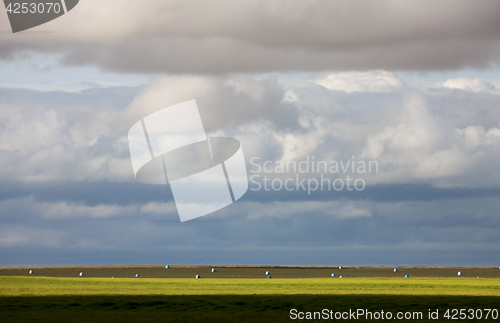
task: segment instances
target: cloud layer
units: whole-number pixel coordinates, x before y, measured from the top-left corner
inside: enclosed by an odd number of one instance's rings
[[[416,2],[392,0],[376,1],[348,0],[338,1],[252,1],[238,4],[225,1],[169,1],[151,0],[145,3],[128,0],[112,0],[108,1],[88,0],[80,3],[71,13],[31,31],[13,35],[8,34],[9,26],[6,14],[2,13],[0,27],[5,33],[0,34],[0,58],[12,59],[35,51],[60,55],[63,63],[79,65],[95,64],[109,70],[130,72],[207,73],[286,71],[309,70],[362,70],[373,69],[428,70],[457,69],[470,67],[485,68],[500,63],[500,26],[498,19],[500,4],[493,0],[476,2],[464,1],[420,1]]]
[[[435,71],[490,68],[500,66],[500,2],[493,0],[475,2],[456,0],[432,1],[263,1],[244,2],[177,0],[171,1],[85,0],[67,15],[31,30],[12,35],[5,11],[0,13],[0,62],[4,64],[0,97],[0,265],[19,265],[167,263],[321,265],[404,265],[494,265],[500,254],[500,224],[498,214],[500,190],[500,82],[457,74],[431,83],[405,81],[393,71]],[[353,175],[367,183],[364,191],[250,190],[240,201],[201,219],[180,224],[169,186],[142,185],[134,180],[128,149],[127,131],[139,119],[165,107],[196,98],[206,132],[210,135],[235,137],[241,142],[250,172],[254,167],[249,161],[256,157],[275,171],[250,173],[262,176],[249,186],[270,182],[301,178],[317,180],[324,176],[331,180]],[[307,174],[276,171],[277,164],[307,160],[331,162],[376,161],[378,172],[355,174],[348,166],[345,173]],[[276,71],[311,71],[309,81],[291,82],[288,74],[270,75]],[[76,92],[54,91],[58,87]]]
[[[300,161],[309,158],[328,161],[370,160],[379,163],[379,173],[365,174],[367,184],[421,183],[442,187],[469,187],[488,188],[500,185],[500,178],[496,167],[500,152],[499,104],[500,92],[492,85],[480,79],[452,79],[436,84],[405,84],[395,73],[371,71],[333,73],[325,79],[301,83],[282,83],[276,78],[255,79],[247,76],[158,76],[145,87],[96,88],[75,93],[50,92],[16,89],[1,89],[0,148],[1,160],[0,177],[6,180],[29,182],[96,181],[133,182],[128,150],[127,135],[129,127],[141,118],[170,105],[196,98],[207,134],[237,137],[242,142],[247,160],[258,156],[262,163],[268,160],[274,162]],[[476,106],[480,106],[481,113],[477,113]]]
[[[65,264],[114,263],[152,263],[337,264],[338,259],[353,264],[477,264],[491,265],[492,256],[498,255],[500,174],[498,167],[500,155],[500,92],[484,80],[461,78],[433,84],[407,83],[394,73],[375,71],[331,73],[328,77],[304,82],[285,82],[276,77],[255,78],[241,75],[216,76],[198,75],[160,75],[143,87],[98,87],[72,93],[0,88],[0,198],[0,257],[5,265],[26,264],[56,264],[64,253]],[[140,118],[172,104],[193,98],[197,100],[207,134],[239,138],[250,170],[256,168],[249,162],[254,156],[269,162],[272,170],[277,162],[299,162],[310,159],[329,161],[376,160],[379,165],[379,173],[355,174],[366,181],[367,187],[363,192],[331,191],[249,191],[239,202],[211,215],[181,226],[168,187],[138,184],[134,179],[127,144],[127,129]],[[273,179],[295,178],[295,173],[258,173]],[[319,173],[298,175],[318,179]],[[332,179],[346,174],[325,174]]]

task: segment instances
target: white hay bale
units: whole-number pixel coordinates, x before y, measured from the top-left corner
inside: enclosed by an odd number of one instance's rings
[[[79,277],[83,277],[84,276],[83,272],[80,272],[79,275]]]
[[[215,268],[212,268],[211,271],[212,273],[215,272]]]
[[[169,267],[169,265],[166,265],[165,268],[168,269]]]
[[[29,270],[29,273],[30,275],[33,274],[33,270]]]
[[[195,277],[196,279],[200,278],[200,275],[198,273]]]
[[[269,275],[269,271],[266,271],[266,275]]]
[[[462,272],[458,272],[458,276],[461,276],[462,274]]]

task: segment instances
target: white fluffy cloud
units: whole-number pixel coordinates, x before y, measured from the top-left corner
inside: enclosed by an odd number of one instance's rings
[[[108,179],[122,181],[130,178],[129,173],[130,161],[123,157],[128,151],[126,138],[120,134],[115,121],[119,112],[108,102],[105,93],[96,94],[101,97],[94,101],[92,97],[94,93],[82,93],[44,92],[10,89],[1,89],[2,102],[0,106],[1,115],[0,120],[0,153],[1,177],[25,181],[96,180]],[[89,101],[86,105],[78,101],[85,95]]]
[[[470,125],[464,128],[458,127],[449,119],[438,113],[423,100],[423,96],[411,95],[403,104],[404,121],[396,125],[385,127],[382,131],[368,136],[361,158],[362,157],[379,161],[384,174],[380,178],[388,182],[429,182],[435,185],[441,186],[487,187],[499,185],[499,176],[492,172],[491,165],[499,158],[500,146],[500,128],[492,127],[486,131],[483,125]]]
[[[368,72],[344,72],[331,74],[324,79],[322,79],[314,82],[331,90],[344,91],[348,93],[357,92],[390,92],[399,87],[403,86],[404,82],[394,73],[383,71],[370,71]]]
[[[334,85],[325,87],[317,84],[323,82],[283,83],[274,77],[259,79],[237,75],[222,77],[200,76],[158,76],[122,106],[106,106],[108,100],[113,97],[114,88],[100,89],[93,104],[85,104],[83,99],[89,92],[65,94],[59,93],[64,99],[47,101],[44,105],[37,105],[41,92],[3,89],[4,100],[1,105],[0,132],[1,176],[5,179],[28,181],[134,181],[128,152],[127,133],[130,126],[142,117],[170,105],[196,98],[207,134],[225,136],[237,137],[242,143],[247,161],[256,156],[264,160],[299,161],[313,155],[318,160],[350,160],[352,156],[377,161],[379,165],[379,174],[366,174],[367,184],[390,183],[426,183],[438,186],[457,187],[492,187],[500,184],[500,173],[496,167],[500,152],[500,112],[498,108],[500,97],[496,92],[482,92],[466,91],[457,93],[444,87],[430,87],[424,84],[406,84],[394,73],[375,71],[331,74],[327,80],[336,80]],[[10,91],[25,91],[24,102],[11,100]],[[479,115],[475,109],[478,105],[482,111]]]
[[[466,91],[479,92],[491,92],[495,90],[495,86],[489,82],[483,80],[479,78],[472,79],[468,78],[458,77],[459,78],[450,79],[446,80],[441,86],[452,89],[457,89]]]

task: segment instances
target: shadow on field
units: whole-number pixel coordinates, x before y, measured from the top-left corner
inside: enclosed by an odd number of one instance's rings
[[[366,309],[373,312],[390,311],[395,316],[400,312],[422,312],[424,320],[417,320],[425,323],[429,310],[439,309],[439,321],[447,321],[442,317],[447,309],[472,309],[499,308],[500,297],[478,296],[411,296],[361,295],[235,295],[145,296],[124,296],[83,296],[17,297],[0,297],[0,322],[166,322],[313,322],[340,321],[345,322],[350,320],[323,319],[309,320],[290,319],[290,310],[317,312],[327,309],[338,312],[360,309]],[[484,317],[477,322],[487,322]],[[360,317],[357,321],[368,321]]]

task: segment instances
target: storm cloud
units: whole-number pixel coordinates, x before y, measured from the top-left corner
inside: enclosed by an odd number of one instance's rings
[[[170,1],[150,0],[145,2],[114,0],[108,1],[86,0],[69,14],[40,27],[35,31],[26,31],[19,34],[8,34],[9,26],[6,13],[2,13],[0,19],[0,58],[8,60],[35,52],[58,54],[63,64],[78,65],[95,64],[107,70],[126,72],[151,73],[214,73],[287,71],[354,70],[384,69],[395,70],[444,70],[466,68],[489,68],[500,63],[500,4],[495,0],[475,1],[399,1],[395,0],[375,1],[254,1],[242,2],[220,1]]]

